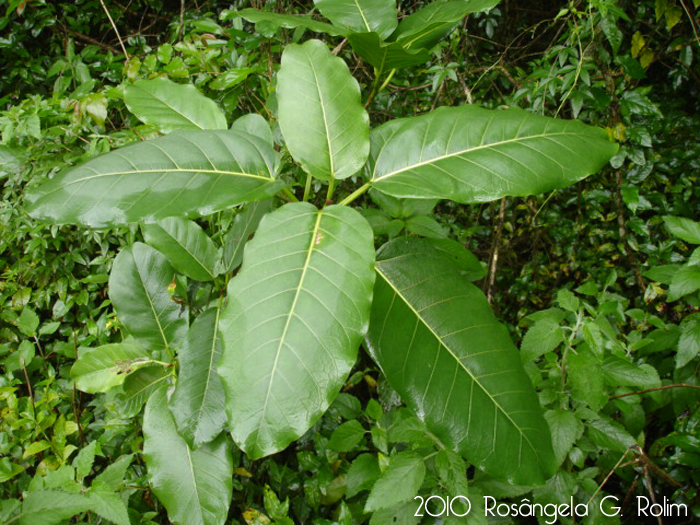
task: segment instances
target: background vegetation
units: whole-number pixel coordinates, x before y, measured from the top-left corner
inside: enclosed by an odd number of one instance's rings
[[[123,104],[124,85],[157,76],[195,85],[226,112],[229,122],[249,112],[276,119],[275,74],[284,45],[316,36],[336,47],[361,85],[373,126],[395,117],[420,114],[443,105],[517,106],[537,114],[579,119],[606,128],[622,147],[603,172],[551,194],[469,207],[445,202],[421,209],[409,209],[371,194],[360,201],[378,236],[385,239],[410,234],[457,239],[485,262],[484,277],[478,282],[517,342],[552,431],[559,470],[543,487],[515,487],[493,480],[436,449],[420,494],[456,493],[550,502],[598,500],[609,493],[628,506],[638,494],[685,503],[700,517],[700,378],[700,225],[700,148],[700,89],[698,1],[686,0],[504,1],[489,12],[470,16],[432,50],[425,65],[400,70],[378,91],[373,71],[340,38],[244,21],[234,11],[250,6],[285,13],[309,13],[313,2],[178,2],[162,0],[49,2],[8,0],[0,4],[0,134],[0,364],[0,521],[36,523],[19,509],[44,489],[93,495],[108,505],[124,501],[131,524],[168,523],[165,511],[149,489],[142,454],[141,405],[129,407],[116,395],[91,396],[76,390],[69,372],[76,358],[89,347],[121,340],[122,334],[106,293],[109,270],[119,247],[143,238],[138,227],[94,231],[39,223],[25,213],[24,192],[67,165],[77,164],[124,144],[155,136],[155,130],[137,120]],[[333,407],[306,436],[279,454],[252,462],[236,451],[230,523],[362,523],[365,500],[392,452],[436,447],[405,411],[370,359],[362,356]],[[391,514],[374,513],[372,523],[417,523],[410,505]],[[235,211],[197,221],[207,232],[226,230],[234,220]],[[172,299],[194,305],[203,298],[175,281]],[[87,512],[75,522],[100,523],[106,513]],[[399,2],[400,14],[413,12],[422,2]],[[592,514],[586,523],[621,522]]]

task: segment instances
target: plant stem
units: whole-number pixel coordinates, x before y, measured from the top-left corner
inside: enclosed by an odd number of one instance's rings
[[[334,189],[334,177],[331,177],[328,188],[326,199],[326,204],[330,204],[332,196]]]
[[[286,187],[282,189],[282,193],[292,202],[299,202],[299,199]]]
[[[370,189],[371,185],[369,182],[367,182],[344,199],[338,204],[343,205],[347,205],[351,203],[368,190]]]
[[[675,388],[685,388],[700,389],[700,386],[683,383],[678,383],[680,384],[675,384],[652,388],[614,396],[608,399],[611,400],[645,393],[663,390]]]
[[[310,174],[307,174],[307,175],[304,192],[303,197],[303,202],[307,202],[309,198],[311,187],[312,178]]]

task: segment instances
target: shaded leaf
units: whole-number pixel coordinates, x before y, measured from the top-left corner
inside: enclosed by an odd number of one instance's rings
[[[128,418],[133,417],[138,414],[143,406],[154,392],[159,388],[166,384],[171,372],[159,365],[142,367],[125,379],[123,387],[123,393],[118,398],[120,405],[120,412],[122,416]]]
[[[675,301],[686,295],[688,295],[700,290],[700,266],[682,266],[673,276],[672,281],[669,289],[668,298],[669,301]]]
[[[187,316],[181,312],[180,306],[171,299],[168,290],[169,284],[173,281],[174,271],[162,253],[147,245],[136,242],[132,246],[123,248],[114,261],[109,281],[109,295],[119,319],[130,333],[142,343],[152,349],[168,349],[175,342],[180,341],[185,337],[187,330]]]
[[[175,130],[182,129],[186,130],[221,129],[227,129],[225,116],[214,101],[204,96],[192,84],[178,84],[166,78],[156,78],[148,80],[139,80],[132,84],[127,86],[124,93],[124,100],[130,112],[145,123],[153,126],[163,133],[168,133]]]
[[[430,55],[427,50],[421,48],[415,49],[407,49],[397,42],[383,42],[379,35],[373,32],[367,33],[351,33],[347,37],[355,52],[362,58],[373,66],[380,72],[388,71],[394,69],[401,69],[426,63],[430,59]]]
[[[170,264],[179,272],[195,280],[202,281],[210,281],[216,277],[219,254],[216,246],[199,225],[192,221],[178,217],[170,217],[143,226],[143,233],[145,241],[166,256]]]
[[[374,483],[379,477],[381,473],[378,462],[377,457],[371,454],[362,454],[355,458],[352,462],[346,476],[346,496],[349,498],[364,490],[371,489]]]
[[[225,346],[218,371],[226,392],[228,420],[234,440],[253,459],[281,450],[308,430],[328,407],[342,386],[356,358],[358,346],[367,326],[374,274],[372,267],[374,256],[372,230],[357,211],[341,206],[331,206],[319,211],[309,203],[291,203],[265,215],[254,238],[247,246],[242,270],[229,283],[228,294],[229,302],[220,319]]]
[[[273,137],[272,132],[268,123],[263,117],[257,114],[246,114],[235,120],[231,127],[231,130],[243,132],[256,136],[260,138],[272,146],[273,144]]]
[[[575,414],[569,411],[561,410],[550,410],[545,413],[545,417],[551,430],[552,440],[552,444],[558,465],[562,464],[575,442],[580,438],[584,431],[584,425]]]
[[[504,326],[498,323],[481,291],[462,276],[459,268],[450,257],[430,249],[410,238],[389,242],[378,251],[376,267],[378,275],[375,287],[367,346],[390,384],[442,442],[491,475],[519,484],[535,484],[543,481],[554,471],[554,459],[550,444],[549,429],[544,421],[536,394],[520,362],[520,358]]]
[[[402,19],[395,33],[392,38],[408,49],[425,48],[430,49],[446,36],[467,14],[487,10],[498,4],[500,0],[456,0],[458,1],[432,2],[416,12]]]
[[[397,454],[390,459],[389,465],[374,485],[365,504],[365,513],[390,508],[410,500],[417,494],[422,484],[426,471],[423,458],[417,453],[410,451],[406,451]]]
[[[340,425],[333,431],[328,445],[330,449],[340,452],[346,452],[351,450],[363,440],[365,431],[359,421],[355,420],[351,420]]]
[[[700,354],[700,314],[694,314],[685,318],[681,324],[681,331],[678,343],[678,352],[676,356],[676,368],[680,368],[686,365]]]
[[[285,48],[278,77],[279,124],[290,153],[306,172],[322,180],[343,179],[355,174],[365,163],[369,150],[369,118],[360,101],[360,89],[343,60],[332,55],[325,43],[311,39],[302,45],[291,44]]]
[[[177,432],[174,421],[167,406],[166,388],[159,388],[153,394],[147,404],[143,423],[144,445],[144,454],[150,483],[155,494],[168,511],[168,516],[175,525],[221,525],[226,519],[232,496],[232,485],[233,463],[228,438],[224,436],[195,450],[191,450]]]
[[[243,259],[243,254],[244,248],[250,236],[257,230],[258,226],[264,215],[268,213],[272,206],[272,200],[268,199],[249,203],[236,216],[232,225],[225,237],[222,257],[223,273],[230,273],[240,265]]]
[[[195,448],[213,440],[223,429],[227,419],[224,410],[224,392],[216,369],[221,353],[221,335],[218,329],[220,309],[213,307],[201,314],[190,327],[184,345],[178,354],[180,371],[175,389],[170,399],[169,406],[180,434],[191,447]]]
[[[303,27],[317,33],[324,33],[333,36],[344,36],[348,33],[345,28],[334,26],[333,25],[315,20],[309,16],[301,15],[291,15],[260,11],[251,8],[230,13],[227,18],[239,16],[252,23],[265,22],[273,25],[277,27],[292,29]]]
[[[336,26],[343,26],[355,32],[375,32],[379,34],[380,38],[385,39],[395,30],[398,24],[396,4],[396,0],[314,0],[314,4],[318,10]]]

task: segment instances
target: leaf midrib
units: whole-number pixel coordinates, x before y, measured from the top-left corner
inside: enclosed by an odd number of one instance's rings
[[[376,182],[394,176],[403,172],[408,171],[446,159],[480,150],[492,148],[512,143],[518,143],[541,138],[548,138],[558,136],[573,136],[582,135],[581,133],[569,132],[555,132],[553,133],[543,133],[514,138],[459,150],[410,165],[395,171],[390,172],[379,177],[376,177],[376,173],[378,162],[374,165],[372,182]],[[389,141],[386,141],[376,158],[378,159]]]
[[[299,280],[291,306],[288,312],[286,321],[279,342],[269,380],[268,387],[260,418],[261,422],[265,420],[269,404],[269,400],[274,380],[276,374],[282,347],[284,346],[285,339],[292,319],[295,315],[295,311],[299,296],[304,287],[304,283],[307,271],[310,266],[310,262],[316,243],[316,237],[319,231],[321,220],[323,216],[323,209],[317,212],[317,217],[310,238],[309,244]],[[256,442],[259,443],[260,439],[259,431],[256,437]]]
[[[527,436],[516,422],[511,417],[505,409],[493,398],[489,392],[453,352],[450,348],[417,311],[402,293],[397,289],[386,275],[381,271],[381,260],[374,264],[377,272],[391,288],[397,296],[399,296],[419,320],[439,342],[442,347],[451,355],[458,364],[469,376],[474,384],[478,385],[479,387],[492,402],[495,406],[508,420],[528,444],[537,457],[538,464],[540,462],[539,456],[537,450]]]

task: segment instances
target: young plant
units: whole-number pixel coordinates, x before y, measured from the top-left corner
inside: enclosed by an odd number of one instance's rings
[[[575,122],[539,117],[518,109],[488,110],[474,106],[444,107],[425,115],[390,121],[371,130],[358,85],[343,60],[332,55],[325,43],[313,40],[285,48],[277,81],[278,119],[287,150],[308,176],[303,201],[307,201],[313,180],[327,184],[327,204],[320,209],[308,202],[298,202],[280,165],[268,123],[255,114],[241,118],[228,129],[213,103],[187,87],[164,80],[139,81],[126,89],[126,105],[141,119],[171,134],[117,150],[61,173],[30,193],[31,215],[57,223],[75,223],[94,228],[141,222],[146,242],[124,248],[115,261],[109,281],[109,294],[120,321],[131,336],[122,343],[97,348],[80,356],[72,371],[77,387],[89,393],[115,389],[128,414],[136,414],[145,401],[144,453],[152,487],[175,523],[223,523],[231,498],[231,441],[221,432],[227,427],[235,443],[253,460],[278,452],[305,434],[328,408],[349,376],[362,341],[388,381],[441,445],[492,476],[521,485],[539,485],[552,475],[557,464],[538,398],[505,327],[498,323],[481,291],[469,281],[482,275],[474,257],[455,241],[408,236],[395,239],[376,250],[369,222],[351,204],[370,188],[397,199],[449,199],[461,203],[487,202],[507,196],[525,196],[565,187],[599,170],[618,149],[603,130]],[[190,326],[188,307],[172,300],[183,279],[210,283],[209,296],[226,280],[228,293],[198,315]],[[208,215],[246,203],[219,247],[190,217]],[[336,184],[355,176],[364,182],[333,205]],[[420,487],[425,470],[420,455],[411,452],[412,486]],[[365,510],[374,513],[390,503],[370,494]],[[271,195],[290,201],[273,210]]]

